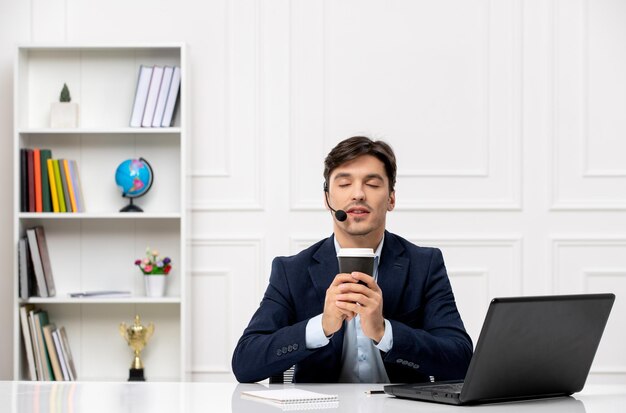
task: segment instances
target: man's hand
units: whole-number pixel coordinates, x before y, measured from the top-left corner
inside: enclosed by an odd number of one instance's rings
[[[363,333],[377,343],[381,341],[385,331],[385,322],[382,314],[383,306],[382,292],[373,278],[365,273],[358,272],[354,272],[348,276],[354,281],[338,285],[339,294],[335,294],[336,303],[336,307],[344,312],[359,314]],[[360,280],[366,285],[357,284]]]
[[[340,308],[336,304],[338,300],[337,295],[342,293],[339,287],[346,283],[353,284],[359,282],[349,274],[342,273],[336,275],[336,276],[326,292],[323,315],[322,316],[322,327],[325,335],[329,336],[333,334],[341,328],[344,320],[350,320],[356,315],[353,311]]]

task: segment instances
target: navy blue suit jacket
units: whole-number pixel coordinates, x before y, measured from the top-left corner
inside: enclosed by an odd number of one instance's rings
[[[381,354],[390,382],[395,383],[428,381],[430,375],[439,380],[463,379],[472,356],[472,344],[459,315],[441,254],[438,249],[419,247],[398,236],[386,231],[378,272],[378,283],[383,295],[383,316],[391,322],[393,334],[393,347],[389,352]],[[329,344],[321,348],[308,350],[305,343],[305,328],[309,319],[323,312],[326,291],[339,270],[333,235],[294,256],[274,258],[269,284],[261,303],[237,344],[232,359],[233,372],[240,382],[256,382],[281,373],[295,364],[294,382],[336,382],[340,375],[343,340],[345,326],[333,335]]]

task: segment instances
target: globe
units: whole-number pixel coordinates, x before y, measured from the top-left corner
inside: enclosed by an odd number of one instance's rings
[[[151,188],[153,181],[153,171],[149,163],[142,157],[137,159],[128,159],[120,163],[115,172],[115,180],[118,187],[122,191],[122,196],[129,199],[130,203],[119,211],[121,212],[144,212],[141,208],[133,204],[133,199],[145,195]]]

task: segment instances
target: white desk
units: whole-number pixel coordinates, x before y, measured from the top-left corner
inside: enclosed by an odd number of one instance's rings
[[[274,413],[283,411],[279,406],[242,398],[239,393],[244,390],[259,390],[267,387],[258,384],[212,383],[114,383],[80,382],[76,383],[0,382],[0,407],[2,412],[21,413],[27,412],[50,413],[125,413],[195,412],[210,413]],[[364,391],[381,386],[357,384],[327,384],[323,385],[300,385],[296,387],[319,392],[339,395],[338,407],[320,410],[327,413],[338,412],[357,412],[361,413],[388,412],[396,413],[411,412],[455,412],[468,409],[473,413],[485,412],[494,413],[537,413],[541,412],[576,413],[606,413],[626,411],[626,386],[587,386],[584,391],[567,398],[465,407],[451,406],[397,399],[386,395],[366,395]],[[279,384],[271,388],[281,388]]]

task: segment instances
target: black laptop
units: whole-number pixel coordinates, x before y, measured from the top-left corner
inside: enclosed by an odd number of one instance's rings
[[[491,302],[471,361],[464,382],[441,382],[418,384],[388,385],[383,387],[386,393],[402,398],[461,405],[550,397],[565,396],[581,391],[584,385],[615,299],[615,294],[586,294],[578,295],[496,298]]]

